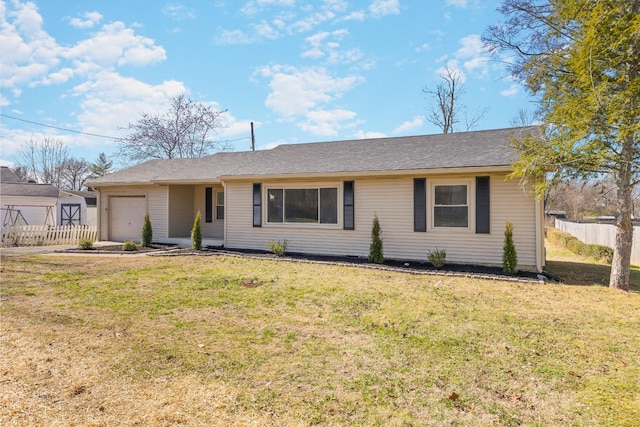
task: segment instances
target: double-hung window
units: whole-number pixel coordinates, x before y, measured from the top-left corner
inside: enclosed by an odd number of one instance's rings
[[[267,188],[267,223],[273,223],[321,224],[338,224],[338,189],[335,187],[328,187],[324,188]]]
[[[223,220],[224,218],[224,191],[217,191],[216,194],[216,219],[219,220]]]
[[[456,184],[454,185],[434,185],[434,191],[433,195],[434,199],[433,208],[433,228],[469,228],[469,188],[467,184]]]

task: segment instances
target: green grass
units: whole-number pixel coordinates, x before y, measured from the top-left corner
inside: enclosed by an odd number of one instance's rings
[[[354,268],[221,257],[68,258],[46,256],[38,257],[2,257],[1,328],[3,394],[0,416],[1,425],[178,425],[632,425],[640,423],[640,294],[614,291],[605,287],[528,284],[459,278],[410,275]]]
[[[574,254],[565,248],[562,248],[546,241],[546,255],[547,260],[545,270],[561,278],[563,283],[570,285],[595,285],[608,286],[611,266],[602,262],[586,257]],[[630,277],[630,291],[640,292],[640,266],[631,266]]]

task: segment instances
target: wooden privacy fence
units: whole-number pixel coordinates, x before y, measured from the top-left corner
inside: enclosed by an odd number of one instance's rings
[[[57,226],[57,227],[45,225],[16,225],[2,228],[2,246],[38,246],[61,245],[65,244],[70,245],[76,245],[80,239],[89,239],[93,241],[97,240],[97,226],[80,225],[74,226]]]
[[[586,223],[575,222],[559,219],[555,219],[555,228],[568,233],[572,235],[584,243],[591,244],[597,244],[615,248],[615,238],[616,228],[614,224]],[[640,226],[634,226],[633,242],[631,258],[631,263],[635,265],[640,265]]]

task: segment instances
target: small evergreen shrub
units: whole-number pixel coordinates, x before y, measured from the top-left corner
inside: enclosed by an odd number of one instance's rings
[[[271,252],[278,256],[284,256],[287,252],[289,242],[286,238],[281,242],[282,241],[273,242],[275,241],[270,241],[268,242]]]
[[[504,238],[503,255],[502,259],[503,263],[503,271],[508,274],[513,274],[517,272],[517,264],[518,262],[516,249],[513,240],[513,230],[511,222],[507,221],[504,234]]]
[[[143,227],[141,233],[141,245],[144,247],[150,247],[152,242],[152,228],[148,214],[146,214],[144,218],[144,222]]]
[[[369,255],[369,261],[371,262],[380,264],[384,262],[383,247],[383,241],[381,237],[381,229],[378,218],[376,213],[374,217],[371,234],[372,242],[370,246]]]
[[[89,250],[93,249],[93,240],[85,238],[78,240],[78,248],[84,250]]]
[[[123,241],[122,250],[125,251],[137,251],[138,249],[138,247],[136,243],[132,241],[125,241],[124,243]]]
[[[428,259],[429,261],[434,267],[439,268],[445,265],[446,261],[446,250],[444,249],[440,250],[436,247],[437,248],[433,251],[429,251],[428,254]]]
[[[202,241],[201,226],[200,227],[201,216],[199,210],[195,218],[193,227],[191,233],[191,237],[192,249],[201,250],[202,246]]]

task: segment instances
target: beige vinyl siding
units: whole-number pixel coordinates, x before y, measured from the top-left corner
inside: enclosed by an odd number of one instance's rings
[[[378,216],[381,226],[385,257],[391,259],[426,260],[428,250],[446,249],[448,262],[491,264],[501,264],[504,227],[507,220],[511,220],[514,227],[514,237],[520,266],[534,269],[536,265],[535,199],[520,188],[517,181],[505,181],[505,174],[492,174],[490,178],[491,215],[490,234],[475,234],[475,175],[439,176],[427,176],[427,232],[413,232],[413,177],[355,179],[355,230],[342,230],[342,181],[294,183],[303,187],[339,185],[339,227],[301,226],[289,224],[278,225],[266,224],[264,214],[262,227],[252,227],[252,182],[227,182],[227,196],[226,247],[268,250],[268,241],[288,239],[290,252],[344,255],[364,257],[368,256],[371,228],[374,215]],[[432,207],[431,181],[441,183],[465,181],[469,183],[469,230],[433,229],[432,224]],[[262,185],[263,197],[263,213],[265,209],[264,192],[266,188],[294,184],[264,181]]]
[[[223,191],[222,185],[218,184],[210,184],[206,185],[196,185],[194,191],[194,212],[201,212],[201,230],[203,238],[209,238],[222,239],[224,234],[224,219],[216,219],[216,195],[219,191]],[[212,222],[208,223],[205,220],[205,214],[206,210],[205,201],[205,189],[208,187],[212,188],[213,208],[212,214],[213,218]]]
[[[153,232],[153,241],[168,237],[168,231],[167,227],[168,219],[168,186],[123,186],[121,187],[107,187],[99,188],[99,199],[98,203],[99,215],[99,240],[107,240],[109,235],[109,198],[113,196],[145,196],[147,203],[147,211],[149,214]]]
[[[181,237],[190,236],[191,231],[195,217],[194,206],[194,187],[191,185],[171,185],[169,188],[169,237]]]

